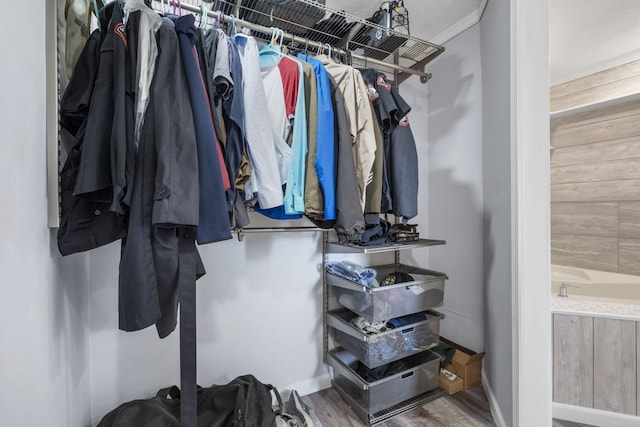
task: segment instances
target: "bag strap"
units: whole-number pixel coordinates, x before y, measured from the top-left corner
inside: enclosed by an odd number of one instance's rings
[[[196,263],[197,258],[195,244],[195,236],[192,229],[179,229],[179,259],[180,267],[178,283],[178,290],[180,305],[180,369],[181,385],[180,396],[181,400],[180,409],[180,427],[197,427],[197,397],[196,368]]]
[[[278,402],[277,407],[274,411],[275,415],[280,415],[284,413],[284,405],[280,394],[276,387],[270,384],[265,384],[266,388],[276,396],[277,402]]]

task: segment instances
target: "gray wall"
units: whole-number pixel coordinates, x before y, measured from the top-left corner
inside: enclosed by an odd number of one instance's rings
[[[489,383],[494,393],[507,425],[513,425],[512,342],[512,275],[511,204],[511,130],[510,123],[511,111],[510,74],[511,70],[510,41],[510,3],[503,1],[489,1],[480,24],[480,44],[482,56],[483,112],[482,148],[483,152],[484,242],[484,292],[485,324],[485,351],[484,368]]]
[[[47,426],[62,427],[87,425],[89,417],[89,350],[86,326],[87,315],[87,273],[86,256],[73,256],[63,260],[57,253],[55,235],[47,227],[45,113],[45,2],[38,0],[3,3],[3,12],[9,16],[26,18],[5,20],[5,32],[12,35],[1,44],[4,58],[11,58],[11,65],[0,69],[0,100],[2,143],[0,192],[4,205],[0,215],[2,242],[0,246],[0,310],[3,320],[0,330],[0,410],[3,426]]]
[[[403,93],[414,107],[410,119],[420,152],[421,176],[420,214],[416,222],[421,225],[421,230],[428,237],[447,240],[447,245],[429,248],[429,268],[446,272],[449,278],[446,283],[444,305],[440,310],[448,316],[441,324],[441,335],[479,352],[484,350],[483,263],[482,206],[483,202],[482,167],[482,81],[478,24],[445,43],[446,50],[427,69],[434,75],[426,86],[426,104],[424,100],[425,87],[413,84],[419,80],[413,77],[402,87]]]

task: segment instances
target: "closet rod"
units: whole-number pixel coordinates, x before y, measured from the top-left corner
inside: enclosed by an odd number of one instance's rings
[[[431,78],[431,74],[417,69],[409,68],[353,53],[351,53],[352,58],[362,61],[366,64],[378,65],[384,67],[396,70],[403,73],[407,73],[417,75],[421,77],[421,81],[424,82]],[[235,22],[235,25],[247,28],[268,35],[273,33],[272,29],[270,28],[237,18],[233,19],[228,14],[223,14],[223,18],[224,22],[229,23]],[[325,49],[325,44],[313,41],[303,37],[284,32],[284,39],[317,49]],[[197,14],[201,14],[203,10],[199,7],[188,3],[181,3],[175,0],[155,0],[159,3],[167,4],[171,6],[182,7],[182,9]],[[207,9],[207,15],[212,18],[217,19],[218,13]],[[346,53],[346,50],[332,46],[332,49],[340,53]]]
[[[329,230],[316,227],[306,226],[285,227],[258,227],[236,228],[231,231],[237,234],[238,240],[241,241],[243,240],[244,234],[251,233],[260,233],[283,232],[325,232]]]

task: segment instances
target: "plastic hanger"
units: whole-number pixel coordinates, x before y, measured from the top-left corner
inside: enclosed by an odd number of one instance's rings
[[[236,29],[235,18],[234,14],[230,14],[229,16],[231,17],[232,23],[231,21],[230,36],[232,36],[232,37],[236,35]]]
[[[279,58],[285,55],[282,52],[282,43],[284,36],[284,31],[275,27],[271,27],[272,32],[272,36],[270,42],[266,45],[261,46],[259,50],[260,57],[265,57],[271,55],[275,56]]]
[[[206,32],[207,16],[208,11],[207,10],[206,6],[205,6],[201,4],[200,9],[200,19],[199,28],[203,33]]]
[[[220,29],[221,24],[224,20],[224,13],[220,10],[217,11],[217,16],[215,26],[216,29]]]
[[[93,6],[94,12],[96,16],[97,20],[97,27],[100,32],[102,31],[98,7],[97,0],[93,0]]]
[[[176,15],[176,3],[178,4],[179,8],[179,16],[181,16],[183,15],[183,11],[182,7],[181,0],[172,0],[173,6],[173,14]]]

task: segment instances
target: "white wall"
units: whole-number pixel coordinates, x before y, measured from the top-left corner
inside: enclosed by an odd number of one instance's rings
[[[328,373],[322,362],[322,286],[320,265],[322,261],[322,237],[320,232],[305,233],[247,234],[242,242],[235,239],[199,247],[208,273],[197,283],[198,381],[203,386],[225,383],[240,375],[251,373],[264,382],[272,383],[282,391],[294,389],[306,394],[329,386]],[[127,333],[117,330],[117,267],[120,246],[113,244],[93,251],[89,255],[90,275],[92,280],[89,298],[91,349],[91,413],[94,424],[109,410],[123,402],[155,394],[159,388],[179,383],[179,344],[177,331],[164,340],[158,339],[154,326],[143,331]],[[266,223],[257,216],[254,226]]]
[[[415,222],[421,225],[420,231],[427,237],[447,240],[446,245],[429,248],[428,268],[447,273],[449,278],[446,282],[444,306],[438,309],[448,317],[441,323],[441,335],[478,352],[484,349],[483,275],[482,170],[482,83],[480,64],[479,27],[475,25],[446,43],[444,52],[427,68],[434,75],[425,88],[416,77],[409,79],[402,89],[402,93],[413,108],[410,118],[421,160],[420,193],[420,213]]]
[[[87,334],[85,325],[87,316],[86,257],[82,255],[70,257],[62,261],[57,253],[55,236],[47,227],[45,115],[45,2],[36,0],[19,1],[3,4],[3,13],[15,17],[28,17],[30,24],[27,31],[23,19],[8,19],[5,23],[5,32],[19,37],[5,37],[0,48],[6,58],[11,58],[11,64],[0,69],[0,125],[3,132],[0,165],[3,178],[0,182],[0,193],[5,207],[0,212],[0,221],[3,241],[0,245],[0,282],[2,289],[0,308],[4,321],[0,327],[0,410],[3,426],[51,426],[62,427],[87,425],[89,415],[89,366]]]
[[[480,46],[482,54],[483,115],[482,148],[484,212],[484,289],[483,295],[485,315],[485,348],[484,371],[507,425],[518,425],[513,421],[512,350],[512,268],[511,201],[511,72],[510,39],[511,7],[510,2],[489,0],[480,24]]]

